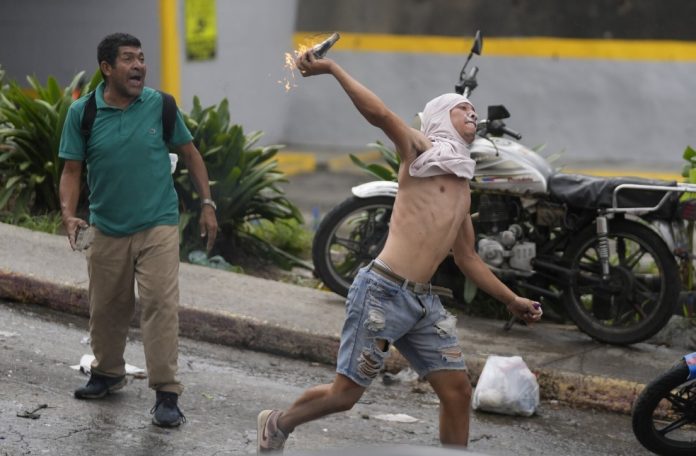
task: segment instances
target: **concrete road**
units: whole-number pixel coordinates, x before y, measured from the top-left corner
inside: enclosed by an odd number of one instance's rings
[[[187,389],[180,401],[188,422],[179,429],[164,430],[151,425],[149,411],[154,401],[154,393],[147,388],[146,380],[131,379],[125,389],[101,401],[79,401],[72,397],[73,389],[86,381],[86,377],[69,367],[90,351],[87,341],[86,320],[52,312],[37,307],[0,301],[0,455],[46,454],[51,455],[213,455],[254,453],[256,440],[255,417],[261,408],[288,406],[307,386],[330,381],[334,376],[332,367],[184,339],[181,343],[180,376]],[[354,409],[301,427],[291,437],[287,446],[289,454],[312,451],[334,455],[337,450],[366,454],[365,446],[381,445],[393,449],[395,445],[410,445],[408,454],[436,454],[432,446],[437,446],[438,400],[426,383],[406,382],[387,385],[377,381]],[[491,455],[646,455],[631,433],[629,416],[571,409],[555,403],[543,402],[537,416],[529,418],[511,417],[473,412],[470,451]],[[125,358],[129,364],[145,367],[139,332],[132,331]],[[418,419],[414,424],[379,420],[376,415],[404,413]],[[49,408],[39,410],[39,419],[19,418],[16,413],[32,410],[45,403]]]

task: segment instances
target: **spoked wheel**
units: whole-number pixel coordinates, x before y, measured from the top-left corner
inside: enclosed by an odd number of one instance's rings
[[[686,382],[689,371],[684,359],[671,369],[648,384],[637,399],[632,414],[632,422],[634,434],[641,444],[649,450],[661,455],[696,455],[696,380]]]
[[[563,298],[565,307],[573,320],[581,330],[599,341],[615,344],[630,344],[645,340],[657,333],[669,320],[677,303],[680,287],[680,281],[676,261],[663,240],[651,229],[637,222],[613,219],[610,223],[609,243],[610,277],[605,280],[602,276],[602,271],[598,249],[598,238],[593,225],[580,233],[567,249],[564,258],[573,272]]]
[[[378,196],[377,197],[363,198],[352,197],[344,201],[328,213],[321,222],[314,237],[312,252],[315,272],[328,288],[340,295],[346,296],[353,279],[360,268],[366,265],[380,253],[386,240],[394,199],[390,197]]]

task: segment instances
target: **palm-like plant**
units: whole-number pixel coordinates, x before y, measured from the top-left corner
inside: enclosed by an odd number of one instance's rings
[[[62,89],[54,77],[49,77],[46,86],[42,85],[35,77],[27,77],[32,91],[25,90],[15,82],[11,82],[0,94],[0,145],[2,154],[0,160],[0,210],[8,208],[11,204],[15,216],[24,213],[43,213],[60,210],[58,187],[61,170],[61,163],[58,157],[58,149],[62,130],[68,109],[73,100],[72,95],[77,88],[79,91],[84,72],[78,74],[67,88]],[[100,75],[97,71],[91,82],[81,90],[85,91],[91,90],[98,82]]]
[[[400,156],[394,151],[385,146],[381,141],[375,141],[377,142],[368,144],[369,147],[373,147],[379,151],[387,166],[376,163],[367,164],[351,153],[350,157],[354,164],[381,180],[393,181],[397,181],[400,162]]]
[[[226,99],[215,106],[202,108],[199,98],[194,97],[194,106],[189,114],[184,114],[185,121],[194,138],[194,143],[204,158],[211,182],[212,195],[218,206],[218,219],[223,239],[234,248],[239,247],[269,256],[284,265],[303,264],[300,260],[281,251],[256,235],[249,225],[259,221],[294,220],[302,223],[302,216],[297,207],[288,200],[277,184],[287,181],[284,174],[277,168],[277,162],[274,158],[280,146],[258,147],[257,143],[262,135],[261,131],[245,135],[242,126],[230,123],[229,105]],[[176,184],[182,206],[182,239],[196,239],[197,225],[193,214],[199,207],[198,196],[194,193],[186,171],[182,170],[176,178]],[[184,245],[183,254],[190,247]]]
[[[696,150],[690,146],[687,146],[683,153],[683,157],[687,162],[682,171],[682,175],[687,183],[696,183]],[[682,282],[685,289],[692,293],[696,290],[696,286],[694,274],[695,270],[693,261],[682,262]],[[688,252],[693,252],[694,244],[694,234],[696,230],[696,223],[692,220],[687,220],[687,232]],[[686,299],[683,310],[685,316],[693,316],[696,309],[693,308],[693,304],[689,306],[691,300]],[[687,192],[681,196],[680,200],[683,202],[691,199],[696,198],[696,194]]]

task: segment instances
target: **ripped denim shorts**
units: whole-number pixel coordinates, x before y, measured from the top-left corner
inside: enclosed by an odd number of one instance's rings
[[[430,293],[415,294],[372,270],[369,264],[359,271],[349,291],[346,303],[346,319],[343,327],[337,362],[337,373],[344,375],[363,387],[367,387],[382,369],[389,352],[389,345],[393,344],[408,361],[421,378],[434,371],[443,370],[465,370],[466,366],[456,333],[456,317],[444,309],[437,295]],[[386,341],[388,345],[383,351],[378,341]]]

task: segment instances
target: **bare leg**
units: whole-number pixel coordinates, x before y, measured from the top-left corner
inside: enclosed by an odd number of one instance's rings
[[[277,425],[286,435],[294,430],[296,426],[322,417],[337,412],[350,410],[360,398],[366,389],[341,374],[337,374],[332,384],[319,385],[306,390],[295,403],[278,418]]]
[[[468,443],[469,431],[470,407],[472,394],[472,388],[466,371],[447,370],[433,372],[428,375],[427,379],[434,389],[440,400],[440,440],[443,445],[449,445],[466,447]]]

